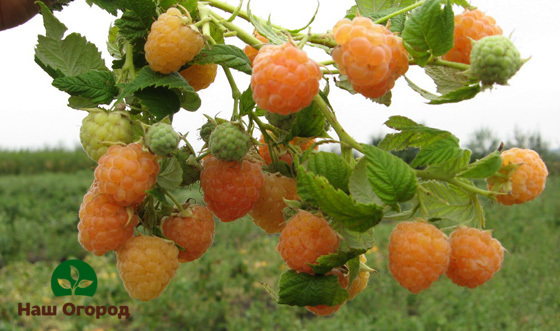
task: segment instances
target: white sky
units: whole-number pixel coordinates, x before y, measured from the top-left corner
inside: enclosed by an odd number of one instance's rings
[[[481,127],[490,127],[501,139],[511,138],[515,127],[532,132],[537,130],[555,147],[560,147],[560,88],[558,81],[560,70],[555,57],[560,47],[556,39],[560,32],[556,17],[560,9],[560,2],[540,0],[529,1],[513,0],[478,1],[471,2],[496,19],[506,35],[511,35],[523,58],[532,57],[510,81],[510,86],[501,86],[478,95],[475,99],[456,104],[440,105],[427,105],[422,97],[410,89],[401,77],[393,91],[393,102],[390,108],[375,104],[358,95],[353,96],[332,85],[330,99],[343,126],[360,142],[369,142],[372,136],[388,130],[381,124],[393,115],[403,115],[427,125],[451,131],[465,143],[474,130]],[[0,33],[1,56],[0,67],[0,149],[38,148],[46,146],[74,146],[79,144],[79,128],[86,113],[66,107],[68,95],[52,86],[52,79],[32,60],[38,34],[44,34],[42,19],[39,15],[26,24]],[[197,129],[206,121],[202,113],[213,116],[218,113],[229,119],[232,109],[231,91],[223,73],[219,72],[216,82],[207,89],[200,92],[203,107],[194,113],[180,111],[175,117],[173,125],[181,133],[189,132],[188,138],[195,148],[199,148]],[[109,66],[111,60],[106,50],[107,31],[114,17],[96,7],[90,8],[84,1],[76,0],[63,11],[55,14],[69,28],[68,32],[79,32],[98,46]],[[274,23],[290,28],[297,28],[306,24],[314,11],[316,0],[285,0],[281,1],[251,0],[253,13],[263,17],[270,15]],[[328,31],[354,2],[350,0],[323,1],[311,31],[318,32]],[[431,81],[422,71],[412,67],[407,76],[422,87],[433,89]],[[234,71],[240,89],[245,90],[249,83],[249,76]],[[324,52],[316,49],[305,48],[314,59],[319,61],[329,59]],[[238,19],[240,25],[251,31],[251,27]],[[234,37],[229,42],[243,47]],[[232,0],[225,0],[233,4],[238,3]]]

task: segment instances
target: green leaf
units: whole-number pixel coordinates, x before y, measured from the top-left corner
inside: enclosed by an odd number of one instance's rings
[[[441,94],[445,94],[456,90],[469,85],[469,79],[462,71],[458,69],[441,66],[428,65],[424,68],[427,75],[431,77],[436,85],[437,92]]]
[[[454,91],[449,92],[437,98],[430,101],[429,104],[435,104],[454,103],[474,98],[481,90],[480,84],[473,84],[475,85],[466,86],[458,89]]]
[[[348,284],[352,284],[355,278],[358,276],[360,268],[360,260],[359,256],[357,256],[347,261],[348,275]]]
[[[373,203],[377,203],[382,202],[376,196],[370,183],[367,176],[367,158],[362,158],[355,166],[349,179],[349,191],[351,195],[357,202],[367,204]]]
[[[261,35],[268,39],[269,43],[278,45],[283,44],[289,40],[286,35],[277,32],[272,25],[270,21],[265,21],[258,17],[253,15],[250,6],[251,0],[249,0],[247,4],[247,12],[250,22]]]
[[[292,137],[321,137],[326,134],[325,129],[326,122],[325,118],[316,102],[314,100],[309,106],[304,108],[297,113],[295,123],[293,124],[291,133]]]
[[[456,157],[442,163],[435,165],[431,165],[426,169],[432,172],[436,172],[442,174],[444,174],[450,177],[454,177],[458,172],[465,170],[469,163],[471,155],[471,151],[467,149],[462,149],[460,153]]]
[[[53,85],[63,91],[67,92],[73,96],[79,96],[91,99],[92,102],[98,104],[109,104],[119,92],[119,90],[115,85],[115,78],[112,72],[106,71],[93,70],[76,76],[59,77],[54,79]]]
[[[485,178],[489,177],[493,175],[501,168],[502,164],[502,159],[499,151],[494,151],[488,155],[483,158],[472,163],[463,171],[457,174],[457,176],[465,178]]]
[[[417,1],[413,0],[404,0],[400,1],[392,0],[356,0],[356,4],[360,12],[361,16],[367,16],[373,14],[377,12],[391,8],[402,8],[410,5]]]
[[[38,43],[35,50],[35,57],[36,61],[43,69],[48,68],[52,71],[58,73],[57,78],[61,75],[68,76],[74,76],[82,74],[92,70],[108,70],[105,65],[100,53],[94,44],[90,43],[83,37],[76,33],[72,33],[62,40],[53,39],[43,36],[38,36]]]
[[[400,33],[403,31],[406,20],[406,14],[401,14],[390,18],[390,25],[389,30],[394,33]],[[384,17],[389,15],[399,10],[399,7],[391,7],[371,14],[365,15],[372,19],[375,23],[386,25],[388,20],[378,21]]]
[[[475,210],[475,205],[473,204],[471,195],[463,190],[453,185],[448,185],[447,183],[436,181],[424,181],[419,184],[425,189],[419,191],[419,198],[422,202],[422,205],[427,212],[426,218],[438,218],[450,220],[458,223],[470,221],[476,215]]]
[[[101,9],[105,10],[111,14],[115,16],[117,15],[119,7],[118,6],[118,1],[112,0],[86,0],[86,3],[91,6],[90,7],[94,4],[101,8]]]
[[[55,17],[50,9],[41,1],[37,1],[36,4],[39,5],[41,13],[46,31],[46,37],[59,40],[63,37],[65,32],[67,31],[67,27],[62,23]]]
[[[374,146],[362,144],[364,153],[367,160],[368,179],[371,184],[376,195],[385,203],[389,205],[394,205],[398,203],[410,200],[416,192],[417,181],[414,170],[405,162],[396,156],[388,152]]]
[[[76,267],[75,267],[71,265],[70,264],[71,273],[71,277],[74,281],[78,281],[79,277],[79,272]]]
[[[147,191],[147,194],[153,197],[165,206],[170,207],[174,206],[173,205],[167,198],[165,194],[162,190],[162,189],[157,186],[156,186],[151,189]],[[145,218],[144,221],[148,221]]]
[[[320,175],[326,178],[335,189],[339,189],[347,193],[348,193],[348,182],[352,170],[349,164],[338,154],[327,152],[318,152],[310,155],[307,165],[307,169],[317,175]]]
[[[145,106],[151,114],[155,116],[158,121],[179,111],[181,107],[181,100],[179,96],[176,92],[166,87],[157,87],[151,86],[137,91],[133,94],[140,99],[141,104]]]
[[[250,59],[247,56],[240,48],[232,45],[222,45],[218,44],[216,45],[212,45],[211,48],[204,48],[193,60],[194,62],[199,64],[216,63],[245,73],[250,75],[252,72]]]
[[[241,116],[249,114],[255,107],[256,104],[253,98],[253,96],[251,88],[250,87],[242,93],[240,100],[240,104],[239,106],[240,110],[240,114]]]
[[[156,4],[151,0],[119,0],[120,7],[123,11],[122,17],[116,20],[115,24],[119,29],[120,34],[126,38],[129,42],[134,43],[140,42],[145,39],[152,24],[157,19]]]
[[[339,250],[344,251],[355,249],[359,250],[363,249],[368,250],[374,246],[374,227],[371,228],[364,232],[359,232],[350,230],[343,225],[343,224],[339,222],[333,221],[330,226],[343,238],[340,245]]]
[[[340,286],[337,275],[321,276],[323,275],[312,275],[304,273],[298,273],[291,270],[282,274],[279,284],[278,303],[296,306],[336,305],[342,303],[348,299],[348,292]]]
[[[462,149],[459,146],[459,140],[451,135],[433,142],[421,148],[417,155],[410,165],[413,167],[419,167],[427,165],[440,164],[458,157],[461,156]]]
[[[170,157],[162,160],[160,164],[160,170],[157,176],[157,184],[162,188],[171,191],[178,189],[182,181],[182,174],[183,174],[181,166],[176,158]]]
[[[405,46],[409,52],[417,61],[419,65],[424,66],[431,56],[440,56],[447,53],[453,47],[454,21],[454,14],[451,6],[447,1],[442,10],[441,7],[442,0],[427,0],[421,7],[414,10],[409,18],[406,22],[402,35]]]
[[[384,124],[389,127],[397,130],[401,130],[401,132],[386,135],[384,139],[379,143],[378,147],[386,151],[395,150],[401,150],[410,147],[415,147],[422,148],[438,140],[453,137],[450,132],[424,126],[402,116],[393,116]]]
[[[383,214],[382,209],[379,205],[357,203],[354,199],[340,190],[335,189],[328,181],[325,177],[315,175],[311,172],[307,172],[302,166],[298,166],[298,178],[297,185],[298,195],[305,201],[320,208],[325,213],[352,231],[363,232],[367,230],[381,221]]]
[[[349,251],[340,251],[319,257],[317,260],[317,264],[310,264],[312,269],[315,274],[325,274],[331,270],[336,267],[343,266],[348,261],[360,255],[365,253],[368,249],[361,249],[357,250],[353,249]]]
[[[68,100],[68,106],[72,108],[77,109],[94,108],[98,106],[98,104],[91,101],[91,99],[83,97],[74,96],[70,96]]]
[[[165,75],[152,71],[148,66],[144,66],[137,74],[136,78],[131,82],[119,85],[123,90],[120,96],[130,96],[137,91],[151,86],[158,87],[166,87],[170,89],[178,89],[184,92],[189,92],[196,94],[193,89],[179,73],[175,72]]]

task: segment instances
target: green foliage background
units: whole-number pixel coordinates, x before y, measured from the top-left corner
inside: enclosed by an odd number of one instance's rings
[[[429,289],[417,295],[410,294],[392,279],[387,269],[387,241],[394,224],[384,221],[375,227],[375,247],[366,253],[369,265],[379,272],[371,275],[368,288],[354,300],[346,304],[333,317],[319,318],[301,308],[276,304],[262,284],[277,290],[280,274],[286,270],[276,250],[277,235],[267,235],[248,219],[218,224],[214,245],[200,260],[181,265],[176,276],[163,294],[155,301],[144,303],[130,299],[118,276],[113,252],[98,258],[83,250],[77,240],[78,206],[92,179],[91,169],[72,173],[50,173],[0,176],[0,330],[228,330],[411,330],[554,330],[560,322],[560,297],[556,294],[560,284],[560,257],[557,253],[560,243],[560,177],[551,177],[541,198],[523,205],[509,207],[485,205],[488,221],[487,226],[508,250],[502,270],[488,283],[472,291],[456,286],[444,277]],[[99,284],[94,298],[78,297],[72,302],[77,305],[126,305],[130,307],[131,319],[123,320],[107,315],[98,320],[89,316],[40,316],[18,317],[17,303],[36,305],[56,305],[59,311],[69,298],[55,298],[50,289],[50,279],[52,272],[60,262],[70,258],[85,259],[97,273]],[[195,186],[189,191],[178,192],[181,197],[190,196],[201,202],[200,191]],[[41,160],[41,153],[30,153],[28,160]]]

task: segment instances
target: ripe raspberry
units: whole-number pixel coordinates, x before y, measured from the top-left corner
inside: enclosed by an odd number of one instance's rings
[[[482,82],[483,85],[491,85],[495,83],[505,85],[509,79],[520,69],[522,62],[520,55],[514,44],[505,36],[497,35],[499,36],[491,36],[482,38],[474,44],[471,54],[471,69],[472,75]]]
[[[225,123],[218,125],[212,132],[209,139],[210,152],[216,157],[221,160],[228,161],[241,161],[247,153],[251,145],[251,138],[243,129],[241,125],[230,122],[225,122]]]
[[[204,200],[212,212],[223,222],[229,222],[237,219],[245,215],[252,209],[255,202],[259,199],[261,190],[264,183],[264,178],[261,166],[257,164],[244,160],[240,163],[235,161],[231,162],[220,160],[211,155],[203,160],[203,170],[200,177],[200,184],[204,192]]]
[[[546,165],[540,157],[537,152],[527,149],[512,148],[501,153],[502,161],[502,166],[498,174],[487,179],[488,189],[507,194],[503,195],[499,195],[496,197],[499,202],[504,205],[520,204],[534,199],[541,194],[545,187],[548,171]]]
[[[308,306],[304,307],[311,312],[318,316],[330,316],[340,308],[344,303],[332,306],[326,305]],[[341,287],[346,288],[348,287],[348,279],[345,274],[338,269],[334,269],[325,275],[330,275],[334,274],[338,276],[338,281]]]
[[[253,66],[254,60],[257,55],[259,51],[260,50],[258,50],[252,46],[248,45],[246,45],[244,49],[244,52],[250,60],[251,62],[251,66]],[[257,39],[263,43],[268,43],[268,39],[260,34],[259,34],[255,29],[254,34]]]
[[[319,84],[322,74],[317,63],[307,57],[305,52],[289,42],[282,45],[266,45],[261,48],[253,63],[253,71],[251,79],[251,87],[255,101],[260,108],[271,112],[285,115],[297,112],[309,105],[319,89]]]
[[[396,80],[408,71],[408,54],[403,46],[402,39],[394,34],[384,26],[374,23],[371,19],[364,17],[356,17],[351,21],[345,18],[341,20],[333,27],[334,38],[339,45],[333,50],[332,55],[342,74],[347,76],[349,81],[357,92],[369,98],[377,98],[386,94],[394,85]]]
[[[449,52],[442,57],[444,60],[468,64],[471,63],[470,59],[472,46],[472,40],[479,40],[486,36],[501,35],[503,30],[497,25],[495,19],[486,15],[478,9],[474,10],[467,10],[460,14],[455,16],[454,21],[455,25],[454,32],[454,46]]]
[[[187,18],[176,8],[169,8],[166,13],[161,14],[158,18],[152,25],[144,47],[146,60],[152,70],[164,74],[168,74],[178,70],[186,63],[194,58],[204,46],[204,40],[201,34],[186,24]]]
[[[179,71],[180,75],[184,78],[195,91],[198,91],[209,87],[211,83],[213,83],[217,74],[217,64],[211,63],[202,65],[198,64],[194,64],[186,69]]]
[[[299,147],[302,152],[308,149],[315,143],[315,139],[311,138],[306,138],[296,137],[290,141],[291,145]],[[272,159],[270,153],[269,146],[264,141],[264,137],[261,135],[259,142],[262,144],[258,146],[259,154],[267,164],[272,164]],[[293,163],[293,155],[289,153],[289,150],[283,145],[277,145],[278,149],[277,154],[279,161],[283,161],[290,165]],[[317,148],[315,146],[315,151]]]
[[[132,142],[133,138],[133,131],[131,121],[125,113],[116,111],[111,112],[101,110],[97,111],[92,111],[83,119],[80,131],[80,140],[87,155],[92,159],[96,161],[104,154],[109,146],[107,143],[123,143],[127,144]]]
[[[159,165],[153,154],[142,150],[141,144],[130,144],[126,146],[112,145],[107,151],[99,160],[94,173],[95,178],[98,182],[100,192],[104,193],[121,205],[125,206],[138,204],[143,201],[147,191],[155,184],[157,175],[159,171]]]
[[[468,287],[472,289],[487,282],[500,269],[503,259],[504,250],[501,244],[497,239],[492,238],[491,232],[473,228],[461,227],[454,231],[450,236],[451,248],[451,254],[449,266],[446,275],[453,282],[458,285]]]
[[[172,240],[185,249],[184,251],[179,251],[179,262],[187,262],[196,260],[202,256],[212,244],[215,230],[215,225],[212,212],[206,207],[197,205],[192,205],[186,212],[191,216],[174,216],[165,218],[162,226],[164,236]]]
[[[179,264],[178,257],[179,250],[175,245],[159,237],[143,236],[137,236],[129,239],[121,250],[117,251],[117,267],[120,276],[127,291],[132,298],[144,301],[148,301],[157,298],[165,289],[175,274]]]
[[[186,145],[181,148],[177,150],[174,154],[178,161],[182,169],[182,179],[181,186],[187,186],[192,184],[196,182],[200,179],[200,173],[202,168],[199,162],[197,161],[195,151],[188,145]]]
[[[134,230],[139,221],[138,215],[133,214],[129,215],[126,208],[118,204],[106,195],[100,192],[96,182],[94,182],[84,197],[79,210],[78,239],[83,248],[98,256],[103,255],[112,250],[117,250],[124,245],[127,240],[133,236]]]
[[[360,271],[348,289],[349,295],[349,299],[347,300],[352,300],[355,296],[364,290],[367,286],[369,279],[370,275],[370,271]],[[367,262],[367,258],[362,254],[359,258],[361,263],[365,264]]]
[[[255,204],[250,214],[253,218],[254,223],[268,233],[280,233],[285,226],[285,222],[283,214],[283,209],[287,206],[283,199],[292,200],[299,200],[297,193],[297,183],[295,179],[284,176],[267,173],[264,176],[264,186],[260,193],[260,197]]]
[[[444,274],[448,266],[451,249],[446,235],[433,225],[420,221],[414,222],[401,222],[394,228],[390,237],[389,247],[389,269],[394,278],[404,287],[413,293],[418,293],[427,288],[443,274]]]
[[[163,122],[159,122],[152,125],[148,130],[145,136],[145,143],[148,148],[155,154],[162,156],[167,156],[171,155],[175,150],[176,152],[180,139],[180,135],[175,131],[171,125]]]
[[[299,211],[286,225],[280,236],[278,246],[278,251],[283,259],[291,269],[300,272],[312,273],[312,269],[307,263],[316,264],[319,257],[325,255],[336,252],[340,242],[337,233],[333,230],[325,219],[314,215],[306,211]]]

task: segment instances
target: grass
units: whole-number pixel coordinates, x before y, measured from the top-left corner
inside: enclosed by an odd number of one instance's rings
[[[132,300],[125,291],[118,276],[113,252],[99,258],[86,253],[77,242],[77,212],[82,197],[92,181],[91,170],[69,174],[53,174],[0,177],[0,330],[178,330],[343,330],[347,329],[372,330],[555,330],[560,321],[560,298],[557,294],[560,283],[560,256],[558,252],[560,238],[560,178],[551,178],[545,191],[538,200],[519,206],[506,207],[495,205],[485,205],[488,221],[487,226],[508,250],[502,269],[490,282],[474,290],[457,287],[444,277],[422,293],[414,295],[403,289],[392,279],[387,269],[387,240],[394,224],[385,222],[376,227],[376,246],[367,253],[368,264],[379,272],[371,275],[368,288],[331,317],[317,318],[303,308],[277,305],[263,287],[262,282],[275,289],[280,275],[286,269],[275,249],[278,235],[266,235],[248,219],[218,224],[214,244],[200,260],[181,265],[175,277],[159,299],[146,303]],[[50,288],[50,278],[53,270],[60,262],[70,258],[80,258],[92,265],[100,281],[95,297],[77,297],[71,301],[76,305],[129,306],[132,318],[126,321],[115,317],[66,316],[60,312],[57,316],[17,316],[17,304],[28,302],[32,305],[56,305],[60,310],[68,298],[54,298]],[[182,192],[182,198],[192,197],[200,202],[200,191],[194,190]]]

